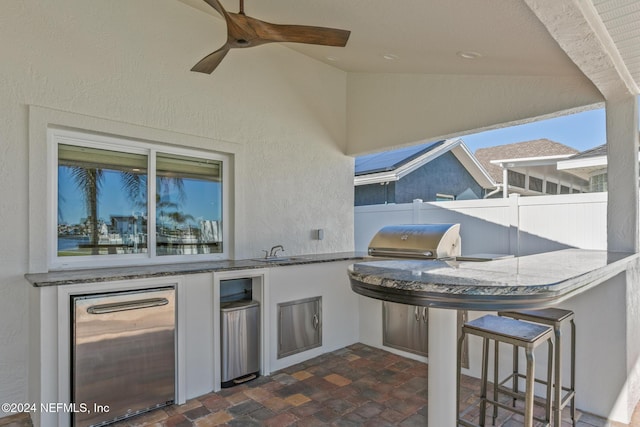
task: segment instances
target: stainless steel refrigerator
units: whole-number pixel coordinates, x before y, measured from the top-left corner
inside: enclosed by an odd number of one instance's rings
[[[76,427],[101,425],[135,415],[173,403],[175,396],[175,289],[171,287],[142,290],[72,296],[72,372],[71,385],[72,401],[82,410],[86,404],[87,411],[76,412],[72,418]]]

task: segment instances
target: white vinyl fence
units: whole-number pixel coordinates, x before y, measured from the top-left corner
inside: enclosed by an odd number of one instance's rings
[[[606,223],[607,193],[587,193],[581,194],[523,197],[513,196],[506,199],[494,199],[436,202],[417,202],[405,204],[359,206],[355,208],[355,250],[366,251],[369,241],[382,226],[394,224],[445,223],[461,223],[462,255],[483,253],[525,255],[573,247],[585,249],[606,249]]]

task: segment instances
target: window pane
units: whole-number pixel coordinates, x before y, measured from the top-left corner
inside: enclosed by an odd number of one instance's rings
[[[534,191],[541,192],[542,192],[543,182],[543,180],[535,177],[530,176],[529,181],[529,189]]]
[[[157,255],[202,254],[221,253],[223,249],[222,226],[222,161],[203,159],[159,153],[156,159],[156,219]]]
[[[58,149],[58,256],[109,255],[147,253],[147,155],[124,153],[106,150],[59,144]]]
[[[508,170],[508,184],[514,186],[522,188],[524,188],[525,184],[525,175],[521,173],[510,170]]]

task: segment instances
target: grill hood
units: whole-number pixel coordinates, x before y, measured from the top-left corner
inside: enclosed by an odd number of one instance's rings
[[[379,230],[370,242],[368,250],[369,255],[381,257],[432,259],[443,259],[455,257],[461,255],[460,224],[412,224],[410,225],[394,225],[386,226]]]

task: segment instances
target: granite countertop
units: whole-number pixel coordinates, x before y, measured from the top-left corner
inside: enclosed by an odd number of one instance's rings
[[[636,254],[576,249],[567,249],[546,253],[484,262],[452,261],[390,260],[355,263],[349,267],[348,272],[353,290],[357,293],[378,299],[414,305],[461,309],[488,310],[516,309],[541,307],[557,303],[585,291],[626,270],[629,265],[640,258],[640,254]]]
[[[355,252],[336,253],[279,257],[265,262],[257,259],[213,261],[135,266],[53,271],[46,273],[36,273],[26,274],[25,277],[33,287],[55,286],[84,283],[91,283],[180,275],[225,271],[252,269],[331,262],[352,260],[356,261],[364,259],[364,254]]]

